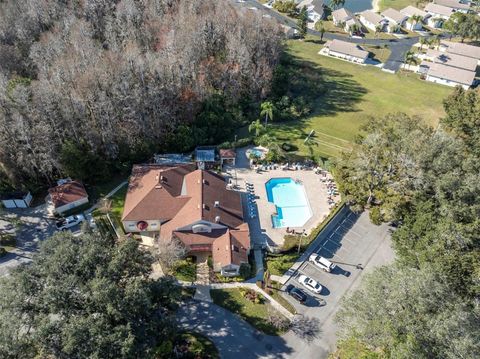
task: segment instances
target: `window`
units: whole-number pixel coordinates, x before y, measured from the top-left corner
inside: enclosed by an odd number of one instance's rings
[[[234,245],[233,248],[233,249],[235,252],[239,252],[239,247]]]

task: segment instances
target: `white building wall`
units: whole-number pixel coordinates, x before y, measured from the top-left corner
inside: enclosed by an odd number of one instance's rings
[[[55,208],[55,211],[60,214],[62,214],[72,209],[80,206],[84,204],[88,203],[88,197],[86,197],[73,202],[72,202],[63,206],[61,206],[57,208]]]
[[[426,75],[426,80],[432,82],[448,86],[453,87],[460,85],[461,86],[466,90],[470,87],[469,86],[455,82],[456,81],[451,81],[444,79],[436,77],[430,75]]]
[[[132,233],[140,233],[154,231],[158,232],[160,230],[162,221],[160,220],[144,220],[148,225],[148,227],[142,231],[138,229],[137,224],[139,221],[123,221],[122,223],[125,230],[125,232]]]
[[[334,51],[328,50],[328,55],[336,57],[347,60],[348,61],[358,63],[362,63],[366,62],[362,59],[354,56],[347,55],[342,53],[340,53]]]

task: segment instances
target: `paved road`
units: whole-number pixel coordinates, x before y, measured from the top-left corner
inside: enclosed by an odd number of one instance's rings
[[[214,343],[219,350],[222,359],[235,359],[280,358],[287,358],[293,351],[282,337],[263,335],[247,323],[232,313],[212,303],[195,301],[191,301],[182,305],[177,314],[177,319],[180,327],[199,332],[209,337]]]
[[[330,33],[326,32],[322,38],[329,40],[335,39],[344,40],[355,43],[361,44],[382,46],[387,44],[392,53],[384,65],[384,69],[390,72],[395,72],[399,70],[401,65],[404,61],[406,52],[417,42],[420,36],[388,40],[390,39],[358,39]],[[264,6],[258,0],[249,0],[238,4],[248,7],[254,7],[261,9],[272,17],[276,19],[281,23],[296,28],[297,26],[296,21],[282,15],[275,11]],[[322,36],[319,32],[312,29],[308,29],[308,33],[317,36]]]

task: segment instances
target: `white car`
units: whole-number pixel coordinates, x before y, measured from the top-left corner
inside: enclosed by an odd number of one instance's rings
[[[335,267],[336,265],[325,258],[317,254],[313,254],[309,256],[309,261],[314,263],[317,266],[323,270],[327,272],[331,272]]]
[[[56,226],[57,230],[61,230],[64,231],[72,227],[85,221],[85,217],[81,214],[77,214],[79,215],[73,215],[57,221]]]
[[[316,281],[311,278],[304,275],[300,275],[298,279],[299,283],[301,284],[309,290],[317,294],[319,294],[322,290],[322,286]]]

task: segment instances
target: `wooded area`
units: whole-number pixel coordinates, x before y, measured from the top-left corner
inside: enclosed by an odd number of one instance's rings
[[[219,142],[231,134],[233,129],[243,123],[251,105],[268,94],[273,71],[279,57],[281,33],[277,24],[253,12],[234,8],[227,0],[209,1],[183,0],[90,0],[80,1],[35,0],[15,1],[0,1],[0,162],[4,184],[48,183],[61,173],[93,181],[108,176],[112,170],[139,159],[143,159],[154,151],[186,151],[196,144]]]
[[[372,120],[364,129],[353,154],[346,154],[336,166],[337,180],[347,200],[359,209],[369,208],[372,222],[392,221],[399,228],[391,234],[397,257],[395,264],[374,271],[366,279],[359,290],[344,302],[339,318],[346,339],[343,343],[353,350],[352,337],[372,350],[372,358],[478,358],[480,354],[480,314],[478,302],[480,298],[479,276],[480,272],[480,188],[479,184],[480,142],[480,92],[456,88],[453,94],[443,102],[447,116],[441,120],[441,126],[435,130],[424,125],[417,119],[400,114]]]

